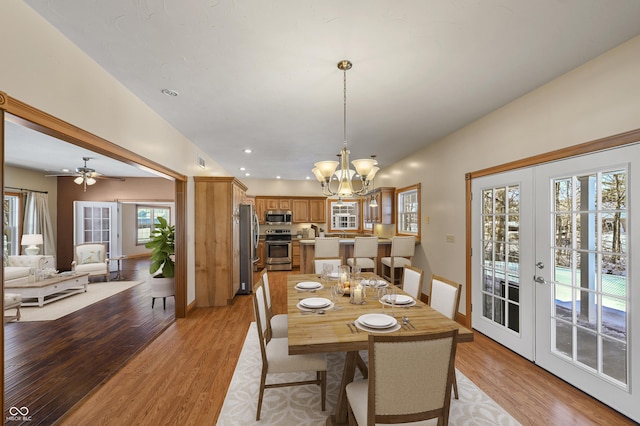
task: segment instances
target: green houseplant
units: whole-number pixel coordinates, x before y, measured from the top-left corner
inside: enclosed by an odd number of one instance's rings
[[[175,226],[170,226],[165,218],[159,216],[157,219],[158,224],[151,233],[151,240],[145,244],[145,247],[152,250],[150,258],[151,262],[149,271],[152,276],[151,283],[152,309],[156,298],[163,298],[163,305],[166,310],[166,297],[175,296],[175,265],[174,261],[175,247]]]
[[[159,224],[154,229],[151,233],[151,240],[145,244],[145,247],[152,250],[150,258],[152,262],[150,266],[150,272],[153,276],[159,269],[161,271],[158,277],[170,278],[174,277],[175,264],[173,258],[175,251],[175,226],[169,224],[165,218],[158,216],[157,220]]]

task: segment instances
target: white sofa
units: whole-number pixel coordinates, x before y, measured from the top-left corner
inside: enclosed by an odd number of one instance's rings
[[[55,257],[48,255],[37,255],[33,256],[25,255],[14,255],[12,256],[8,256],[4,270],[4,281],[5,287],[11,287],[11,284],[22,283],[27,282],[29,278],[29,272],[30,268],[40,269],[51,268],[56,269]]]

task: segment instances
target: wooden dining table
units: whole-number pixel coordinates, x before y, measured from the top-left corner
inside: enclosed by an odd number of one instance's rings
[[[314,291],[300,291],[295,288],[297,283],[308,281],[321,282],[320,276],[315,274],[292,274],[287,277],[288,333],[289,354],[300,354],[338,352],[345,352],[346,355],[335,414],[328,417],[327,424],[342,424],[347,422],[347,412],[346,385],[353,381],[357,363],[359,359],[358,351],[368,349],[368,332],[362,330],[356,331],[353,322],[364,314],[383,313],[383,305],[368,292],[365,304],[351,304],[348,295],[338,298],[335,304],[338,309],[325,309],[323,313],[303,312],[298,306],[300,300],[309,297],[321,297],[331,300],[331,281],[322,288]],[[404,326],[392,333],[413,333],[445,330],[458,328],[458,343],[473,342],[473,331],[448,318],[417,299],[415,306],[403,307],[396,305],[393,309],[389,306],[384,306],[384,313],[392,314],[401,324],[403,316],[408,318],[411,325]],[[363,273],[362,278],[368,278],[371,273]],[[398,289],[398,294],[407,294]]]

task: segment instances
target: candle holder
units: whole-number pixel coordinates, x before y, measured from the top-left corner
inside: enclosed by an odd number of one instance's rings
[[[361,283],[356,281],[351,289],[350,298],[350,304],[366,304],[366,294],[365,287]]]

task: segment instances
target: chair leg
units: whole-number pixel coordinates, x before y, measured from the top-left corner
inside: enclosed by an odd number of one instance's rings
[[[326,411],[326,392],[327,372],[325,371],[321,371],[320,373],[321,385],[321,407],[322,411]]]
[[[166,297],[163,297],[163,309],[166,310]]]
[[[459,399],[458,389],[457,384],[457,380],[454,371],[453,384],[454,398],[457,399]]]
[[[356,358],[356,365],[360,371],[363,376],[364,380],[368,378],[368,367],[364,361],[363,360],[359,353],[358,354]]]
[[[153,309],[155,301],[155,298],[152,297],[152,309]]]
[[[257,410],[256,417],[256,421],[260,420],[261,409],[266,381],[266,372],[264,368],[262,370],[260,385],[258,400]]]

